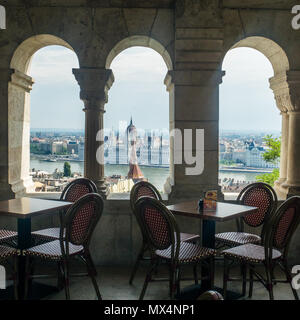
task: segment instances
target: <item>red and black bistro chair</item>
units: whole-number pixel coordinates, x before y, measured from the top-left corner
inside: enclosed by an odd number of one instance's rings
[[[2,281],[6,281],[8,279],[13,280],[14,286],[14,295],[15,299],[18,299],[18,255],[20,254],[19,250],[16,249],[10,246],[6,246],[1,244],[0,247],[0,265],[1,279]],[[9,276],[7,276],[6,271],[7,271],[11,272]]]
[[[140,181],[134,185],[131,191],[130,196],[130,201],[132,212],[136,217],[135,208],[135,204],[140,198],[144,196],[148,197],[162,201],[161,195],[159,191],[150,183],[145,181]],[[147,240],[144,236],[143,232],[141,232],[143,237],[142,244],[132,271],[129,283],[132,284],[139,265],[140,261],[145,260],[145,255],[149,250]],[[184,233],[180,233],[180,237],[181,241],[195,241],[199,239],[199,235]],[[141,229],[141,227],[138,218],[137,221]]]
[[[136,204],[136,214],[147,242],[151,255],[150,266],[146,276],[143,288],[140,295],[140,300],[143,299],[149,282],[155,281],[152,276],[158,265],[162,260],[166,262],[169,268],[169,277],[170,297],[173,298],[176,290],[180,294],[181,266],[185,264],[189,264],[195,267],[199,262],[203,262],[209,265],[210,274],[209,279],[211,283],[211,287],[213,287],[214,275],[214,258],[216,254],[216,250],[202,247],[194,243],[181,241],[179,228],[173,215],[163,203],[155,199],[147,197],[141,197]],[[161,281],[161,279],[156,280]]]
[[[300,197],[296,196],[290,198],[283,203],[272,217],[266,222],[265,229],[265,235],[261,245],[253,244],[247,244],[235,247],[222,251],[224,258],[224,299],[226,299],[227,283],[233,279],[229,278],[230,265],[229,262],[236,261],[249,267],[250,273],[250,280],[249,297],[252,297],[254,276],[261,282],[268,291],[270,299],[274,300],[273,285],[281,282],[290,284],[295,299],[299,300],[297,292],[293,287],[292,282],[292,276],[287,262],[289,248],[291,240],[300,222]],[[274,270],[278,266],[284,272],[286,279],[275,279]],[[255,267],[259,265],[264,266],[265,272],[265,277],[259,273]]]
[[[94,182],[87,178],[80,178],[72,181],[66,186],[61,195],[60,201],[75,202],[83,196],[90,193],[98,193],[97,187]],[[35,244],[40,244],[42,243],[59,239],[60,235],[60,227],[55,227],[53,228],[49,228],[32,232],[32,236],[34,240]],[[62,223],[64,211],[60,211],[59,214],[60,219],[60,223]]]
[[[0,229],[0,242],[1,246],[2,244],[15,247],[17,242],[17,232],[5,229]]]
[[[69,283],[70,275],[70,262],[71,258],[78,257],[84,262],[87,268],[88,275],[91,279],[97,295],[98,299],[102,300],[96,279],[95,267],[91,257],[89,246],[93,232],[103,212],[103,200],[99,194],[91,193],[82,197],[73,204],[68,210],[63,218],[62,224],[60,230],[60,234],[59,239],[49,242],[24,250],[23,253],[27,257],[26,262],[26,294],[28,291],[28,285],[29,279],[35,278],[34,274],[30,274],[31,265],[35,260],[31,258],[38,258],[58,262],[61,268],[66,295],[66,299],[70,299]]]
[[[229,247],[251,243],[260,244],[265,232],[264,224],[269,219],[276,210],[277,206],[277,196],[273,188],[266,183],[258,182],[259,183],[254,183],[247,186],[241,191],[237,199],[237,203],[248,206],[253,206],[259,208],[256,213],[244,216],[236,221],[237,225],[237,232],[228,232],[216,234],[215,239],[218,247],[228,246]],[[244,226],[245,224],[253,228],[257,228],[262,226],[261,236],[244,232]]]

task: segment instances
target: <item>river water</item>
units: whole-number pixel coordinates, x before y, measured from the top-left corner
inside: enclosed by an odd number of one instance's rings
[[[166,180],[169,175],[169,168],[161,168],[145,167],[141,166],[141,169],[145,177],[161,191],[163,190],[163,186]],[[64,161],[51,162],[47,162],[35,159],[31,159],[31,169],[47,171],[47,172],[52,173],[57,169],[63,171]],[[223,180],[225,178],[234,178],[235,181],[247,181],[251,182],[255,181],[255,177],[260,173],[250,172],[241,172],[223,171],[219,173],[219,179]],[[105,165],[105,175],[110,176],[115,174],[118,175],[126,176],[128,172],[128,166],[124,165]],[[83,174],[84,168],[84,162],[70,162],[72,172],[78,172]]]

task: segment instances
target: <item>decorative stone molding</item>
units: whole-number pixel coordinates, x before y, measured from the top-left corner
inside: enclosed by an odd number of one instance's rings
[[[32,89],[32,87],[34,83],[33,79],[29,76],[17,70],[13,70],[15,71],[11,74],[11,84],[20,88],[29,93]]]
[[[270,88],[273,90],[276,102],[278,109],[282,112],[291,112],[295,111],[300,110],[300,71],[289,71],[281,73],[269,79],[270,84]]]
[[[299,112],[300,110],[300,70],[296,70],[298,71],[289,71],[287,72],[288,78],[288,82],[290,90],[291,100],[292,104],[292,108],[288,111],[295,112]]]
[[[270,85],[270,87],[273,91],[276,102],[276,104],[278,108],[281,112],[285,113],[292,108],[292,103],[290,98],[290,94],[289,87],[287,80],[287,76],[286,72],[280,74],[269,79]]]
[[[78,69],[73,69],[73,73],[81,89],[80,94],[80,99],[85,103],[85,109],[95,109],[104,112],[104,106],[108,99],[108,92],[112,85],[114,81],[114,76],[112,70],[108,69],[102,69],[94,68],[90,69],[86,68],[82,68]]]
[[[225,74],[225,71],[217,70],[180,70],[176,71],[169,71],[166,76],[164,82],[167,87],[167,91],[172,85],[193,86],[216,86],[222,83],[222,78]]]

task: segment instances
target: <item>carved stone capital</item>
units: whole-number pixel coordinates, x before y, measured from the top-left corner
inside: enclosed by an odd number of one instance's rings
[[[300,111],[300,71],[286,71],[288,72],[281,73],[271,78],[270,79],[270,87],[273,91],[277,106],[280,111],[284,113],[287,112]]]
[[[32,87],[34,83],[33,78],[17,70],[13,70],[15,71],[11,74],[11,79],[10,83],[15,86],[20,88],[29,93],[32,89]]]
[[[100,111],[104,112],[104,106],[108,99],[108,92],[112,85],[114,81],[114,76],[112,70],[108,69],[90,68],[82,68],[78,69],[73,69],[73,73],[81,89],[80,94],[80,99],[84,102],[86,110],[91,110]]]
[[[288,84],[290,89],[290,93],[292,105],[292,109],[288,111],[296,112],[299,112],[300,110],[300,71],[298,70],[296,71],[288,71]]]

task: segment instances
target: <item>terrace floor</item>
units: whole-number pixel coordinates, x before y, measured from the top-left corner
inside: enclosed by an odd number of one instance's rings
[[[129,267],[97,267],[98,275],[97,279],[101,294],[104,300],[137,300],[139,296],[144,280],[146,269],[145,264],[138,271],[133,285],[129,285],[128,281],[131,270]],[[96,300],[96,295],[89,277],[82,278],[72,278],[70,287],[71,299],[82,300]],[[153,282],[149,284],[144,300],[168,300],[168,282]],[[274,292],[275,300],[294,300],[289,284],[279,283],[274,286]],[[259,282],[255,282],[252,300],[268,300],[269,298],[267,290]],[[216,267],[216,272],[215,285],[222,288],[222,281],[223,273],[222,262],[217,262]],[[46,297],[45,299],[50,300],[61,300],[65,299],[65,294],[63,290]],[[241,282],[230,282],[228,288],[230,290],[241,292]],[[193,281],[184,281],[180,284],[182,289],[194,284]],[[192,273],[190,268],[183,270],[183,277],[191,277]],[[166,275],[166,268],[161,266],[158,273],[159,277]],[[57,281],[54,279],[43,280],[44,283],[55,285]],[[233,269],[232,275],[239,275],[239,269]],[[283,276],[279,270],[277,277],[283,279]],[[248,299],[247,296],[241,299]],[[248,292],[248,284],[247,286],[247,294]],[[73,270],[77,272],[78,270]]]

